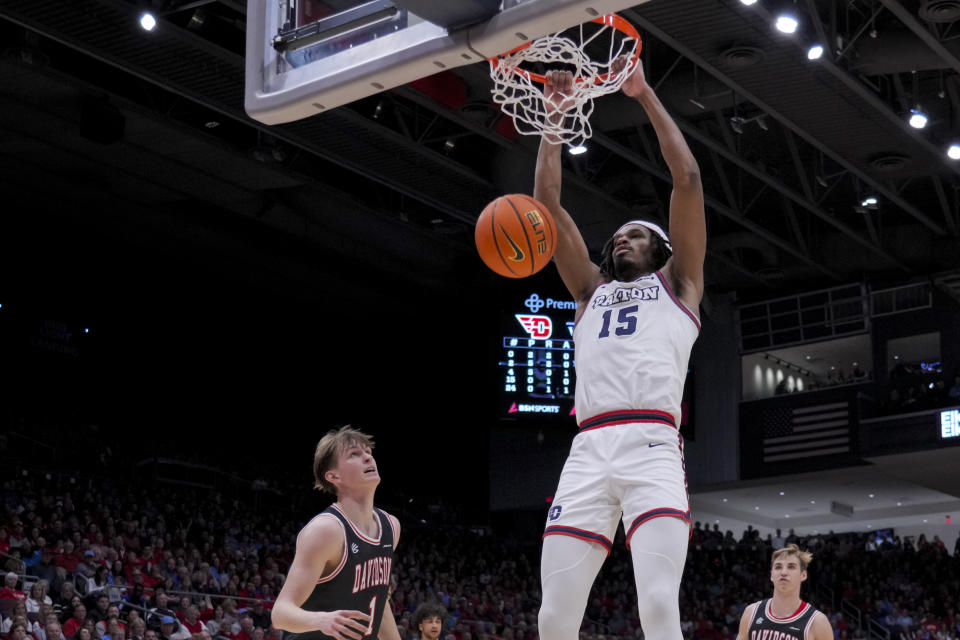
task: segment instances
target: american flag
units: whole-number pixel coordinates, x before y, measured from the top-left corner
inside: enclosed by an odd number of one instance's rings
[[[827,404],[798,408],[775,408],[765,410],[762,417],[763,433],[763,462],[770,462],[850,452],[850,402],[836,402]]]

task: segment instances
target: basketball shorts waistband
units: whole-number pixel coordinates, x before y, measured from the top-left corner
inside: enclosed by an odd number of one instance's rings
[[[625,410],[608,412],[586,419],[580,423],[578,433],[604,427],[633,423],[657,423],[666,425],[674,429],[678,428],[672,414],[663,411],[639,409],[635,410]]]

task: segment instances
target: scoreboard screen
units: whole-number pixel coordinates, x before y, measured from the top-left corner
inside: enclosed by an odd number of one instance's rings
[[[562,419],[574,421],[575,371],[573,333],[576,304],[573,300],[552,298],[535,292],[529,292],[506,304],[502,315],[498,369],[501,392],[500,417],[514,419]]]

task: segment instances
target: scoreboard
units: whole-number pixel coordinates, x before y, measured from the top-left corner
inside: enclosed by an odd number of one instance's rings
[[[535,292],[525,292],[506,304],[501,319],[500,349],[498,366],[501,406],[498,414],[504,418],[564,419],[574,422],[575,368],[573,334],[576,302],[566,299],[557,299]]]

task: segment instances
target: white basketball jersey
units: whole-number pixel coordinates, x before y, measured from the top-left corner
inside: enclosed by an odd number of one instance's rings
[[[601,284],[593,294],[574,331],[577,380],[575,396],[577,420],[582,430],[629,422],[658,422],[678,428],[680,424],[682,394],[690,353],[700,329],[698,318],[675,297],[659,271],[630,282],[612,282]]]

